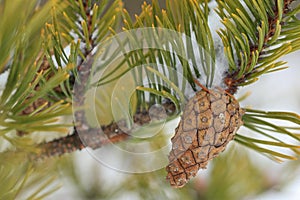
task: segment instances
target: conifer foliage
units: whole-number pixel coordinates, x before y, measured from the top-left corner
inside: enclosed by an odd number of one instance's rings
[[[286,69],[286,62],[280,61],[281,57],[300,49],[300,21],[297,15],[300,11],[300,3],[292,0],[244,0],[240,1],[224,0],[209,1],[199,0],[165,0],[163,4],[157,0],[141,4],[141,13],[128,13],[122,0],[76,0],[20,1],[0,0],[0,79],[5,81],[0,87],[0,180],[8,183],[0,185],[0,199],[41,199],[57,190],[55,174],[48,173],[58,160],[70,157],[74,151],[90,148],[95,150],[112,143],[138,142],[132,135],[138,126],[128,127],[127,119],[114,120],[111,105],[112,88],[127,72],[137,69],[132,79],[138,82],[138,66],[147,66],[145,79],[153,81],[149,85],[138,86],[130,103],[130,116],[133,123],[139,126],[146,126],[164,118],[166,125],[175,118],[180,119],[178,127],[173,127],[173,137],[158,139],[172,142],[172,146],[166,170],[158,175],[161,180],[166,175],[172,187],[182,187],[194,176],[200,168],[205,168],[209,160],[219,155],[231,140],[243,147],[247,147],[276,161],[287,159],[294,160],[299,156],[299,141],[300,115],[291,111],[273,111],[261,110],[241,106],[237,97],[238,89],[258,81],[261,76]],[[88,100],[86,93],[92,88],[99,88],[101,93],[100,110],[96,109],[98,120],[103,121],[98,128],[91,125],[85,109],[73,109],[85,107]],[[195,95],[187,99],[179,89],[180,79],[184,79]],[[138,34],[150,35],[146,43],[154,43],[161,48],[144,48]],[[216,32],[209,22],[213,12],[221,23]],[[109,48],[103,44],[109,44],[112,38],[118,41],[115,51],[111,53]],[[92,82],[92,77],[100,70],[106,71],[97,82]],[[126,53],[125,48],[137,42],[143,49],[132,49]],[[218,66],[218,58],[223,56],[226,60],[225,66]],[[99,57],[106,61],[99,64],[99,69],[93,68],[93,64],[98,61]],[[161,114],[161,109],[152,106],[158,104],[166,111],[166,115]],[[50,139],[43,137],[46,132],[56,135]],[[159,30],[166,30],[178,33],[181,37],[176,37],[168,32]],[[126,32],[126,39],[118,37],[120,32]],[[235,149],[230,149],[227,154],[236,155]],[[247,129],[252,132],[251,136],[242,132]],[[214,170],[222,159],[215,161]],[[171,75],[175,72],[180,72],[183,76]],[[190,195],[190,190],[186,189],[184,195]],[[195,41],[200,48],[195,49]],[[228,158],[222,153],[219,157]],[[114,60],[121,53],[121,58]],[[168,86],[161,86],[164,81]],[[194,189],[198,187],[195,180]],[[143,30],[138,33],[132,30]],[[281,122],[291,126],[283,126]],[[216,75],[222,70],[221,76]]]

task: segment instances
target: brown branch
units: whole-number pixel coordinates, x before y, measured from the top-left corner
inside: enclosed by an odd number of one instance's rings
[[[63,138],[59,138],[50,142],[37,145],[41,150],[39,154],[33,156],[34,159],[48,157],[72,152],[76,150],[80,150],[86,147],[90,147],[93,149],[99,148],[102,145],[112,142],[117,142],[124,139],[128,137],[128,135],[117,128],[115,122],[107,126],[104,126],[98,129],[90,127],[86,119],[84,111],[76,111],[74,117],[75,115],[75,124],[73,133]],[[86,85],[91,74],[91,68],[94,60],[91,54],[92,50],[97,47],[93,38],[92,39],[93,34],[91,24],[92,26],[92,8],[89,7],[87,1],[83,1],[83,5],[87,19],[88,30],[90,36],[88,41],[84,41],[85,44],[83,48],[81,49],[85,58],[80,59],[77,67],[78,77],[79,81],[75,83],[75,75],[71,74],[69,81],[74,86],[73,90],[74,92],[73,96],[74,98],[73,100],[74,106],[80,107],[84,105],[85,99],[84,97]],[[77,21],[82,34],[83,34],[83,30],[80,26],[81,22],[79,16]],[[89,43],[90,48],[87,47]]]
[[[237,78],[238,74],[239,74],[239,70],[237,70],[231,73],[230,72],[226,72],[224,80],[224,82],[227,87],[226,91],[230,93],[231,94],[235,94],[240,84],[245,83],[248,77],[252,75],[253,70],[255,70],[255,67],[252,71],[247,74],[244,74],[241,78]],[[259,51],[259,56],[263,55],[263,51],[268,47],[267,43],[269,39],[273,37],[275,33],[276,29],[276,23],[278,19],[278,7],[277,2],[276,0],[276,5],[274,9],[273,10],[275,14],[274,17],[269,17],[268,20],[268,25],[269,30],[264,39],[264,44],[260,52]],[[285,14],[289,11],[289,7],[291,3],[296,0],[284,0],[283,14]],[[250,47],[250,52],[254,52],[258,50],[258,46],[254,44]],[[247,67],[248,69],[251,65],[252,55],[251,53]]]
[[[120,142],[128,139],[132,130],[127,128],[125,124],[125,121],[113,122],[110,124],[105,126],[101,126],[99,129],[95,128],[87,128],[88,125],[86,124],[85,119],[82,124],[77,124],[72,134],[65,137],[56,139],[52,141],[38,145],[39,149],[41,150],[39,154],[32,156],[32,159],[41,159],[49,157],[58,156],[68,153],[71,153],[77,150],[81,150],[87,147],[94,149],[99,148],[104,145]],[[151,122],[151,119],[163,119],[167,116],[165,115],[170,116],[174,114],[176,110],[174,103],[167,99],[162,105],[166,112],[165,114],[161,109],[153,110],[152,108],[151,118],[149,112],[145,110],[139,111],[133,116],[133,120],[135,124],[142,125],[147,124]],[[78,113],[77,116],[84,120],[84,113],[80,112],[80,117]]]
[[[38,159],[65,154],[88,147],[95,149],[99,148],[103,145],[110,143],[119,142],[128,138],[133,129],[128,128],[126,125],[125,120],[117,122],[119,123],[114,122],[109,125],[98,128],[94,128],[90,126],[86,118],[84,110],[76,110],[74,114],[75,120],[75,124],[73,134],[66,137],[61,138],[39,145],[40,153],[33,156],[32,159]],[[92,55],[88,55],[85,62],[78,68],[78,82],[74,85],[73,96],[73,103],[76,108],[84,107],[85,103],[86,84],[88,83],[89,78],[91,74],[91,69],[94,59]],[[161,109],[157,109],[152,111],[150,118],[149,111],[144,110],[140,110],[133,116],[133,120],[135,124],[141,125],[149,123],[151,120],[151,118],[161,119],[167,116],[162,115]],[[173,114],[176,110],[175,106],[172,101],[167,100],[162,105],[165,109],[167,113],[165,114],[169,115]]]
[[[75,128],[72,134],[65,137],[56,139],[50,142],[39,144],[38,147],[40,150],[39,154],[34,155],[32,158],[35,159],[41,159],[49,157],[58,156],[68,153],[71,153],[77,150],[81,150],[87,147],[91,147],[92,149],[96,149],[101,147],[101,146],[126,140],[129,136],[128,134],[123,132],[116,128],[116,123],[111,123],[109,126],[105,126],[98,130],[89,130],[89,134],[79,134]],[[103,129],[103,134],[102,132]]]

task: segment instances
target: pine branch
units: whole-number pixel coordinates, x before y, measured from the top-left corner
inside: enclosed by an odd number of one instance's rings
[[[63,31],[63,36],[69,44],[75,39],[76,40],[80,39],[82,44],[81,48],[80,57],[78,63],[78,68],[84,61],[86,56],[90,54],[96,48],[98,44],[102,41],[109,35],[108,31],[110,27],[113,28],[117,27],[118,23],[119,13],[122,7],[122,2],[119,0],[114,1],[111,5],[106,1],[95,3],[90,0],[74,0],[69,3],[69,7],[68,7],[63,14],[65,16],[61,18],[60,25]]]
[[[108,144],[122,141],[130,138],[131,128],[127,127],[126,123],[125,121],[117,122],[113,122],[110,124],[105,126],[101,126],[101,128],[92,128],[87,121],[84,110],[76,110],[74,115],[75,117],[75,125],[74,129],[73,134],[66,137],[57,139],[53,141],[38,145],[41,150],[41,153],[33,156],[34,159],[39,158],[49,157],[63,154],[68,153],[88,147],[95,149],[99,148],[104,145]],[[80,70],[78,73],[79,83],[86,83],[90,75],[92,64],[94,60],[92,56],[88,56],[85,62],[81,65]],[[85,84],[77,84],[74,89],[75,89],[74,98],[74,106],[78,107],[82,107],[84,104],[86,99],[84,97],[86,86]],[[151,120],[148,110],[139,110],[134,114],[133,119],[134,123],[139,125],[143,125],[148,124]],[[175,104],[170,101],[166,100],[162,105],[167,112],[169,116],[173,114],[176,110]],[[151,115],[157,115],[156,119],[160,119],[160,110],[152,111]]]
[[[40,34],[33,34],[27,38],[27,34],[32,32],[36,27],[29,28],[23,41],[12,42],[0,57],[0,74],[9,68],[10,78],[0,99],[0,136],[12,144],[16,151],[9,151],[0,154],[1,161],[0,176],[6,184],[0,186],[0,190],[4,199],[14,199],[25,189],[33,190],[28,177],[33,176],[33,182],[40,184],[33,193],[25,193],[29,199],[41,199],[52,191],[43,191],[55,180],[55,176],[47,180],[39,177],[48,177],[49,173],[37,174],[36,167],[30,167],[18,171],[19,163],[26,164],[23,158],[29,156],[29,162],[36,166],[34,161],[73,152],[85,148],[97,149],[103,146],[128,140],[135,129],[122,120],[95,128],[89,124],[84,110],[75,110],[75,124],[54,124],[55,120],[64,115],[71,115],[71,96],[74,96],[73,107],[80,108],[86,105],[85,93],[90,87],[87,83],[92,74],[92,63],[94,63],[94,54],[100,42],[109,38],[116,30],[118,14],[122,1],[115,1],[112,7],[107,7],[106,1],[94,4],[95,0],[69,0],[67,9],[63,6],[60,11],[65,11],[63,17],[58,16],[54,7],[52,23],[47,24],[41,37],[44,41],[42,51],[39,45],[24,43],[24,41],[32,41],[39,43]],[[225,23],[226,29],[219,32],[223,38],[230,65],[225,81],[228,93],[235,93],[238,87],[249,84],[256,80],[260,75],[282,69],[283,62],[273,62],[278,57],[300,48],[299,35],[299,22],[294,16],[300,9],[300,5],[294,10],[288,10],[291,1],[287,0],[281,5],[279,0],[274,2],[261,0],[253,1],[245,0],[245,5],[253,15],[252,27],[245,25],[246,17],[241,16],[249,11],[238,12],[235,5],[236,1],[220,1],[220,7],[235,9],[220,14],[229,18]],[[207,1],[197,0],[167,0],[167,10],[161,10],[156,0],[151,5],[144,4],[142,13],[133,22],[124,9],[122,13],[126,30],[143,27],[162,27],[181,32],[190,37],[194,34],[198,43],[202,45],[211,57],[202,52],[196,56],[190,41],[171,37],[169,41],[158,41],[163,45],[168,45],[176,50],[172,53],[163,50],[133,51],[125,55],[123,60],[117,63],[115,69],[121,69],[124,63],[128,64],[129,69],[142,64],[154,63],[171,66],[172,68],[161,66],[163,71],[179,70],[178,66],[182,67],[184,74],[196,92],[197,89],[192,78],[206,76],[205,84],[211,87],[215,68],[213,62],[217,57],[207,21],[209,11]],[[251,109],[247,109],[243,119],[245,127],[259,135],[259,137],[252,137],[236,133],[235,141],[275,160],[289,159],[293,160],[300,154],[299,135],[294,132],[299,130],[300,118],[298,114],[287,112],[270,112]],[[136,88],[138,95],[138,103],[134,106],[132,120],[135,124],[144,125],[152,123],[150,115],[156,114],[156,119],[161,119],[160,111],[150,113],[149,108],[155,103],[160,102],[170,118],[179,115],[178,108],[184,103],[184,95],[176,95],[178,77],[161,73],[155,68],[148,67],[147,79],[156,82],[148,87],[140,86]],[[66,127],[75,127],[68,136],[39,144],[34,143],[26,137],[15,137],[11,132],[17,129],[19,135],[27,135],[36,131],[49,131],[66,132]],[[224,161],[233,162],[228,157],[222,156],[223,161],[213,166],[212,177],[219,172],[224,175],[219,181],[225,188],[233,181],[241,180],[232,178],[228,183],[224,179],[229,170],[224,168]],[[248,167],[252,163],[242,154],[238,157],[239,149],[229,153],[231,157],[240,158],[236,168],[231,168],[231,174],[244,167]],[[129,188],[142,184],[145,190],[154,186],[152,174],[149,179],[135,179],[137,183],[131,180]],[[114,71],[93,86],[102,86],[123,76]],[[257,182],[253,175],[253,171],[248,170],[247,186]],[[247,29],[246,34],[233,34],[227,29],[236,29],[241,33],[241,28]],[[271,120],[291,123],[297,126],[281,126]],[[240,190],[236,198],[244,197],[246,192]],[[278,146],[291,151],[290,153],[278,151]],[[187,53],[182,58],[175,56],[180,51]],[[122,52],[125,42],[121,41],[118,52]],[[198,56],[205,58],[200,64],[195,60]],[[197,113],[191,121],[206,115]],[[121,184],[112,194],[125,188]],[[219,193],[208,199],[219,196],[223,199],[223,193]],[[70,56],[64,49],[70,45]],[[278,133],[290,140],[279,139]],[[167,86],[160,86],[160,82],[168,82]],[[178,134],[177,138],[183,138],[185,133]],[[184,116],[182,120],[184,124],[189,121]],[[197,181],[193,186],[200,191]],[[211,185],[218,187],[218,183],[212,181]],[[199,65],[204,66],[202,73],[199,69]],[[96,192],[102,193],[97,185]],[[230,124],[228,128],[234,129],[234,125]],[[261,3],[261,8],[257,7],[256,3]],[[0,41],[5,34],[0,33]],[[0,29],[4,27],[0,20]],[[148,91],[150,98],[145,98]],[[92,190],[88,190],[89,198]],[[47,11],[42,16],[49,15]],[[229,21],[234,21],[231,27]],[[141,198],[147,195],[141,193]],[[208,107],[212,111],[212,104]],[[245,21],[239,24],[240,19]],[[160,192],[162,187],[157,187]],[[158,197],[163,196],[158,192]],[[191,61],[192,65],[186,61]]]
[[[56,13],[56,7],[53,8],[52,17],[52,24],[47,24],[44,32],[44,44],[45,56],[41,62],[37,62],[37,66],[40,66],[36,75],[32,78],[31,83],[33,86],[33,91],[28,96],[26,101],[22,106],[21,115],[30,119],[30,116],[37,117],[50,110],[53,106],[52,100],[57,103],[62,103],[61,98],[51,99],[47,98],[48,95],[52,95],[57,96],[53,92],[49,92],[44,96],[40,96],[33,95],[41,88],[40,85],[42,79],[45,85],[46,81],[48,85],[50,79],[56,79],[52,76],[64,65],[68,65],[67,70],[71,69],[70,65],[73,66],[77,59],[79,43],[74,43],[71,33],[73,31],[77,32],[79,38],[83,39],[83,43],[84,45],[81,54],[82,58],[77,67],[78,73],[82,81],[88,78],[90,74],[85,72],[90,72],[91,65],[84,68],[82,64],[90,52],[94,50],[101,39],[107,35],[108,27],[111,26],[115,26],[115,17],[112,18],[110,23],[107,23],[107,19],[112,15],[114,16],[120,6],[120,1],[117,1],[108,9],[106,14],[102,13],[107,5],[105,4],[99,6],[95,3],[92,8],[91,1],[84,1],[78,0],[69,4],[71,8],[68,13],[75,16],[76,20],[68,20],[70,19],[66,13],[63,19]],[[77,131],[74,131],[74,134],[66,138],[61,138],[44,145],[40,145],[44,151],[41,156],[45,154],[52,155],[56,153],[46,153],[56,150],[47,148],[49,148],[59,144],[70,144],[69,141],[78,148],[83,148],[79,145],[80,141],[77,135]],[[53,90],[60,93],[64,93],[61,97],[65,99],[70,97],[70,92],[74,83],[70,83],[69,81],[64,81],[63,84],[53,87]],[[28,126],[23,130],[22,126],[18,126],[17,135],[22,136],[31,130]],[[68,43],[71,44],[71,53],[68,57],[65,51],[65,47]],[[77,88],[77,95],[80,91],[84,93],[84,86]],[[82,125],[78,125],[75,130],[82,130]],[[68,31],[66,33],[61,33],[60,27]],[[95,130],[89,130],[86,132],[95,132]],[[84,120],[78,117],[77,121]],[[63,38],[66,40],[67,44],[61,39]],[[47,117],[48,118],[52,117],[49,113]],[[76,75],[76,70],[72,75]],[[90,142],[88,146],[93,146]],[[76,79],[71,77],[69,80]],[[45,88],[42,92],[46,93]],[[84,98],[80,103],[79,104],[84,102]],[[11,142],[13,142],[12,139],[8,138]],[[59,65],[57,68],[55,62]],[[64,23],[66,19],[68,23]],[[51,130],[55,130],[54,126]],[[55,129],[59,131],[59,127]],[[47,130],[44,125],[44,130]],[[81,19],[80,23],[77,22]],[[60,18],[60,22],[57,18]]]
[[[229,22],[232,18],[236,19],[235,24],[238,28],[249,29],[249,35],[238,35],[235,39],[229,30],[224,30],[219,33],[222,38],[226,47],[231,47],[231,41],[238,52],[244,52],[245,56],[230,56],[238,60],[238,64],[233,60],[230,67],[225,79],[228,93],[235,93],[238,87],[253,82],[258,75],[276,70],[282,63],[276,63],[272,67],[266,57],[282,49],[271,48],[271,46],[277,45],[278,31],[280,31],[278,24],[287,13],[291,1],[285,1],[283,7],[276,5],[269,7],[268,3],[264,4],[270,9],[266,9],[268,14],[265,22],[263,19],[263,14],[252,14],[257,18],[253,27],[244,27],[234,15],[230,18],[223,12],[219,9],[219,14],[224,17],[228,17],[228,20],[224,19],[224,23],[227,28],[230,28]],[[109,28],[106,20],[112,15],[101,14],[104,18],[99,17],[101,12],[99,12],[96,3],[92,9],[90,1],[74,1],[70,11],[64,13],[64,18],[63,23],[58,26],[57,20],[53,19],[53,26],[48,25],[48,31],[52,36],[60,48],[51,50],[51,45],[47,44],[46,54],[51,66],[55,66],[51,57],[54,53],[57,63],[64,63],[59,60],[64,60],[68,63],[72,63],[76,62],[76,55],[80,54],[84,60],[79,61],[74,74],[79,83],[86,83],[91,75],[91,68],[93,61],[92,53],[97,47],[96,43],[108,36],[108,29],[97,29],[96,26],[102,25]],[[206,4],[199,5],[194,1],[185,2],[179,1],[173,2],[173,6],[168,0],[166,11],[161,11],[156,1],[154,1],[152,6],[144,4],[142,14],[136,17],[136,22],[132,22],[128,14],[125,10],[122,13],[124,18],[125,30],[130,30],[137,27],[155,24],[160,27],[164,27],[175,30],[179,30],[191,36],[190,23],[193,24],[192,30],[197,37],[197,41],[205,47],[207,51],[211,52],[215,56],[215,51],[207,22],[207,16],[208,14]],[[75,124],[74,131],[69,136],[39,145],[41,153],[36,156],[41,158],[51,156],[60,155],[87,147],[95,149],[111,142],[118,142],[129,138],[129,132],[123,132],[123,127],[118,127],[119,122],[113,122],[109,125],[98,128],[91,128],[86,119],[84,111],[75,111]],[[164,65],[167,61],[170,66],[176,66],[176,58],[172,55],[162,51],[151,50],[144,54],[140,52],[130,52],[127,56],[121,63],[127,62],[129,66],[134,66],[138,63],[158,62]],[[61,39],[58,33],[61,26],[66,33],[60,35],[69,43],[73,42],[72,52],[76,52],[80,45],[73,43],[74,37],[69,33],[74,32],[83,40],[84,47],[79,54],[74,53],[69,57],[65,56]],[[141,105],[146,105],[145,98],[141,98],[137,107],[145,109],[134,114],[134,122],[142,125],[150,122],[148,110],[149,106],[141,107]],[[78,83],[75,87],[76,93],[74,94],[74,106],[79,107],[83,106],[85,101],[84,97],[86,85]],[[182,58],[180,61],[183,67],[185,77],[189,80],[191,85],[194,85],[193,76],[200,76],[199,71],[188,64]],[[259,143],[270,144],[270,141],[259,141],[237,135],[237,141],[242,142],[247,145],[254,147],[253,143]],[[208,73],[206,77],[210,77],[214,70],[214,66],[209,63],[202,63]],[[141,93],[149,91],[153,93],[161,94],[154,85],[152,89],[140,88]],[[248,114],[244,117],[245,125],[253,129],[254,126],[249,124],[251,118]],[[184,41],[178,41],[171,44],[180,51],[187,52],[185,48],[176,45]],[[197,66],[195,62],[195,56],[192,52],[188,52],[187,58],[191,59],[194,63],[193,67]],[[165,108],[171,107],[171,113],[174,113],[176,109],[173,102],[168,102]],[[294,147],[278,140],[274,145],[286,145],[287,148],[295,149]],[[116,9],[120,9],[117,3],[109,9],[115,13]],[[190,11],[189,18],[184,17],[185,13],[182,8]],[[237,14],[245,21],[247,17],[243,17],[239,11],[233,11]],[[226,2],[229,9],[237,5]],[[101,85],[114,79],[109,76],[110,80],[101,82]],[[288,21],[286,26],[289,27],[294,22]],[[257,8],[251,7],[247,4],[251,12]],[[209,78],[206,83],[209,85],[213,78]],[[115,18],[109,24],[114,27]],[[201,25],[205,31],[196,28]],[[239,43],[239,39],[245,42],[243,50],[243,42]],[[226,7],[221,2],[220,0],[221,7]],[[160,81],[163,76],[158,75]],[[95,17],[92,13],[98,13]],[[280,37],[284,42],[288,41]],[[281,47],[288,47],[281,44]],[[110,29],[113,34],[114,29]],[[266,149],[260,149],[261,152]],[[152,16],[154,11],[155,17]],[[81,13],[79,17],[77,13]],[[265,32],[261,32],[264,28]]]
[[[281,62],[275,62],[276,58],[291,52],[292,48],[291,42],[294,40],[279,40],[285,36],[281,35],[281,31],[285,26],[285,17],[290,11],[290,5],[293,1],[288,0],[284,1],[264,1],[261,8],[258,6],[257,2],[253,4],[246,0],[245,3],[249,9],[251,14],[256,20],[252,21],[250,16],[240,3],[235,3],[227,1],[218,1],[219,7],[218,13],[222,19],[227,30],[221,30],[219,33],[223,41],[230,66],[225,78],[224,77],[224,82],[227,87],[227,91],[232,94],[236,93],[238,87],[250,84],[258,80],[259,76],[266,73],[284,69],[279,67],[285,63]],[[300,47],[294,46],[293,51]],[[225,13],[222,8],[226,10],[229,14]]]
[[[90,148],[94,150],[106,145],[113,143],[117,143],[126,140],[130,139],[130,133],[132,132],[125,127],[120,127],[120,122],[112,122],[111,124],[103,126],[97,129],[95,128],[90,128],[83,130],[84,123],[76,128],[80,129],[80,133],[78,133],[77,129],[75,128],[72,134],[67,136],[68,137],[59,138],[49,142],[40,144],[38,145],[39,153],[31,155],[31,159],[36,160],[42,159],[55,156],[60,156],[64,154],[69,153],[86,148]],[[141,111],[136,113],[133,117],[135,123],[142,125],[149,124],[150,120],[148,111]],[[175,108],[174,104],[168,101],[163,107],[168,110],[169,115],[175,112]],[[82,117],[79,118],[82,120]]]
[[[28,137],[27,139],[16,137],[11,133],[17,130],[22,132],[47,131],[50,129],[60,132],[64,131],[61,124],[53,124],[58,118],[71,112],[68,108],[68,104],[59,98],[54,101],[53,90],[61,83],[68,79],[67,69],[59,69],[51,67],[47,64],[43,66],[44,60],[44,53],[41,52],[42,47],[43,33],[42,28],[49,19],[49,11],[50,13],[53,5],[62,8],[66,5],[60,2],[48,2],[42,7],[36,7],[36,1],[32,1],[28,4],[6,1],[0,3],[2,19],[0,25],[1,31],[0,35],[1,41],[5,41],[5,43],[1,43],[0,48],[4,48],[0,57],[0,66],[1,70],[9,65],[8,77],[5,87],[1,94],[0,103],[0,107],[1,117],[0,121],[1,127],[0,132],[2,137],[9,142],[16,148],[31,149],[27,146]],[[20,10],[19,16],[12,17],[11,14],[15,16],[15,10]],[[40,66],[47,68],[47,70],[42,70]],[[32,106],[37,110],[33,111]],[[51,73],[51,78],[48,77]]]
[[[267,19],[267,28],[268,32],[264,34],[263,39],[258,39],[263,41],[263,44],[259,43],[260,46],[254,44],[258,42],[257,38],[252,38],[253,40],[251,45],[249,45],[249,52],[259,52],[257,58],[251,57],[255,54],[249,53],[250,58],[248,59],[249,61],[245,69],[238,68],[230,75],[234,76],[230,80],[226,79],[230,76],[228,75],[224,82],[228,81],[227,85],[231,84],[228,90],[230,92],[235,92],[238,86],[240,86],[246,82],[247,78],[256,73],[261,74],[260,70],[261,66],[254,67],[257,63],[261,63],[259,60],[263,58],[266,54],[267,50],[269,50],[269,46],[270,40],[274,40],[275,35],[277,31],[276,26],[280,17],[279,6],[275,6],[273,11],[269,10],[269,11],[274,13]],[[155,8],[155,1],[154,4],[154,10],[156,10],[157,16],[164,16],[163,19],[159,19],[159,17],[155,18],[155,23],[163,27],[168,26],[168,28],[174,29],[177,27],[176,22],[174,26],[174,18],[173,13],[177,13],[179,12],[174,12],[170,14],[171,16],[169,20],[166,16],[159,14],[159,9]],[[147,18],[147,14],[150,11],[152,11],[152,7],[144,5],[143,10],[142,17],[137,17],[137,22],[140,24],[143,20],[147,24],[150,18]],[[124,13],[126,19],[125,24],[125,28],[129,30],[137,26],[137,24],[133,23],[125,12]],[[139,58],[140,54],[136,54],[132,53],[134,54],[128,55],[133,57],[134,62],[131,62],[127,59],[129,65],[134,65],[134,63],[139,63],[139,62],[147,59],[143,58]],[[165,60],[172,60],[170,56],[166,54],[162,53],[161,56],[165,58]],[[286,12],[290,2],[285,2],[283,10]],[[248,75],[243,75],[243,73],[246,71],[248,71]],[[231,82],[235,79],[236,83],[229,83],[231,80]],[[173,22],[173,26],[172,23],[166,23],[168,20]],[[242,74],[242,78],[237,78]],[[247,117],[245,117],[245,122],[247,122]],[[238,137],[236,141],[241,141]],[[287,143],[285,147],[290,147]],[[267,71],[271,68],[266,67]],[[184,6],[182,7],[187,7],[186,3]],[[179,8],[182,6],[176,6]],[[148,17],[152,17],[150,14]],[[262,28],[263,24],[262,22],[261,26]],[[197,24],[197,21],[194,22]],[[247,141],[250,142],[250,139]],[[274,70],[274,66],[272,70]],[[273,153],[269,151],[269,153]],[[146,91],[146,89],[143,90]]]
[[[32,159],[39,159],[48,158],[54,156],[60,156],[66,153],[71,153],[75,151],[85,149],[83,148],[89,147],[95,149],[99,148],[106,144],[119,142],[124,140],[128,138],[128,134],[118,130],[117,126],[114,122],[113,124],[100,128],[102,129],[93,130],[89,129],[87,134],[83,134],[80,137],[78,133],[75,128],[72,134],[65,137],[54,140],[43,144],[39,144],[38,147],[41,151],[39,153],[32,156]]]

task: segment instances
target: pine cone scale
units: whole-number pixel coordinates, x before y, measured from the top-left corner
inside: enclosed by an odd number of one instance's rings
[[[219,88],[214,90],[202,90],[196,93],[196,95],[189,100],[183,113],[182,118],[178,126],[175,130],[175,136],[171,139],[172,143],[172,149],[169,155],[169,164],[166,168],[168,173],[167,178],[172,186],[176,188],[182,188],[191,178],[195,176],[200,168],[205,169],[208,161],[219,155],[223,150],[224,152],[226,146],[234,137],[237,130],[242,124],[242,116],[244,112],[240,107],[238,101],[232,96]]]

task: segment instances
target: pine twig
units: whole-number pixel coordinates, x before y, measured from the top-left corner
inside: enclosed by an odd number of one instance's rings
[[[129,135],[120,130],[116,124],[117,123],[111,123],[110,125],[104,126],[100,129],[94,129],[90,130],[87,134],[80,135],[76,129],[74,129],[73,133],[67,137],[59,138],[49,142],[37,145],[40,150],[41,150],[39,154],[33,156],[34,159],[41,159],[56,156],[60,156],[67,153],[71,153],[77,150],[81,150],[87,147],[94,149],[100,148],[102,146],[111,143],[115,143],[128,139]],[[103,134],[102,132],[103,129]]]
[[[38,145],[41,150],[41,154],[34,156],[40,158],[63,154],[72,152],[76,150],[80,150],[88,146],[94,149],[98,148],[102,145],[106,144],[110,142],[116,142],[122,139],[127,138],[127,134],[117,129],[116,123],[112,123],[108,126],[104,126],[98,129],[94,128],[90,128],[88,124],[85,119],[85,113],[82,111],[75,111],[75,119],[76,123],[72,134],[66,137],[57,139],[43,144]],[[84,45],[85,46],[81,49],[83,57],[78,61],[77,70],[78,74],[79,84],[75,83],[75,74],[71,74],[69,81],[70,81],[71,85],[76,85],[77,87],[72,89],[76,91],[74,97],[75,106],[82,106],[84,103],[85,84],[90,76],[93,59],[91,53],[96,47],[96,38],[93,38],[94,33],[98,29],[93,29],[92,25],[93,15],[98,14],[93,12],[87,1],[82,1],[82,6],[84,11],[83,16],[78,16],[75,24],[78,26],[79,33],[83,36],[89,35],[82,38]],[[86,34],[82,23],[86,23]],[[81,2],[77,0],[78,8]],[[87,142],[84,145],[82,141]],[[118,135],[114,134],[118,131]],[[84,21],[81,21],[83,17]]]
[[[82,52],[85,57],[91,53],[93,49],[97,46],[96,45],[94,38],[91,36],[93,35],[92,28],[92,11],[90,7],[88,5],[87,1],[82,1],[85,12],[86,18],[86,22],[88,30],[89,36],[88,40],[85,40],[84,42],[85,44],[82,50]],[[80,59],[78,67],[79,66],[84,62],[84,59]],[[84,32],[82,28],[79,28],[80,31],[83,36],[84,34]],[[78,24],[81,24],[80,18],[78,18],[77,21]]]
[[[239,70],[237,70],[231,73],[227,71],[224,80],[224,82],[227,87],[226,91],[230,93],[230,94],[234,94],[236,93],[239,86],[240,85],[246,82],[247,78],[251,76],[255,71],[255,67],[250,73],[244,74],[241,78],[237,78],[238,74],[239,74]],[[263,46],[259,53],[259,57],[264,54],[263,53],[263,49],[264,50],[268,47],[267,43],[269,39],[273,37],[276,31],[276,23],[279,18],[279,10],[278,1],[276,1],[276,5],[273,9],[274,14],[275,12],[274,18],[269,16],[268,21],[269,32],[266,34],[263,40],[264,42]],[[290,4],[295,0],[284,0],[283,13],[284,14],[288,13],[289,12],[289,8]],[[254,44],[250,45],[250,52],[254,52],[258,50],[258,46]],[[254,63],[251,63],[253,55],[250,55],[249,61],[247,65],[247,69],[248,68]]]
[[[90,128],[86,129],[87,125],[84,119],[84,112],[78,112],[77,115],[77,119],[83,119],[83,123],[76,126],[72,134],[67,136],[68,137],[59,138],[49,142],[40,144],[38,146],[40,150],[41,150],[39,154],[33,156],[34,159],[41,159],[56,156],[60,156],[67,153],[71,153],[75,151],[84,149],[84,148],[88,147],[94,150],[111,143],[117,143],[129,139],[131,130],[128,130],[125,126],[120,127],[120,123],[113,122],[110,124],[105,126],[101,126],[101,128]],[[139,111],[133,116],[133,120],[135,124],[142,125],[146,124],[151,121],[150,116],[148,111],[144,110],[143,111]],[[174,103],[168,100],[162,104],[168,115],[171,115],[175,112],[176,108]],[[159,119],[160,114],[158,110],[157,117]],[[79,134],[78,128],[81,132]],[[151,113],[152,115],[155,113]]]
[[[91,147],[89,148],[95,149],[99,148],[104,145],[110,143],[119,142],[128,138],[130,133],[132,130],[128,129],[125,124],[120,126],[120,122],[118,123],[114,122],[107,126],[103,126],[100,128],[91,128],[87,121],[84,110],[76,110],[74,115],[75,119],[75,124],[73,134],[66,137],[57,139],[53,141],[38,145],[42,152],[34,157],[36,158],[41,158],[54,156],[59,155],[66,153],[70,153],[77,150],[81,150],[86,147]],[[74,87],[73,97],[74,106],[78,108],[83,107],[85,102],[86,83],[88,83],[88,80],[91,74],[91,69],[94,59],[92,55],[87,55],[85,62],[78,67],[78,83]],[[141,125],[149,123],[151,120],[149,113],[145,110],[136,112],[133,118],[134,123]],[[165,101],[162,106],[166,109],[169,115],[173,113],[176,109],[175,105],[170,101]],[[160,116],[159,110],[156,116]]]

